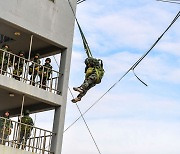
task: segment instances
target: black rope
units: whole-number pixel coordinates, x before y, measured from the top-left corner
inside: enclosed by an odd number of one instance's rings
[[[178,2],[174,0],[175,1],[165,0],[155,0],[158,1],[165,2],[177,4],[180,4],[180,2]]]
[[[77,107],[79,112],[80,112],[82,118],[87,128],[94,143],[99,153],[100,154],[101,154],[101,153],[97,144],[94,137],[93,136],[87,123],[79,107],[77,103],[75,103]],[[70,88],[68,87],[69,90],[73,99],[74,99],[73,93],[72,92]]]
[[[87,0],[78,0],[77,3],[78,4],[82,3],[83,2]]]
[[[106,91],[103,95],[88,108],[82,115],[84,115],[94,106],[99,102],[100,102],[101,99],[112,89],[127,75],[130,71],[135,69],[139,64],[150,52],[159,41],[163,36],[175,22],[179,17],[180,15],[180,10],[178,13],[171,23],[168,27],[158,39],[153,45],[150,49],[151,50],[149,50],[138,60],[133,64],[135,65],[132,65],[124,75],[116,82]],[[81,117],[81,116],[77,118],[70,126],[66,128],[64,132],[65,132],[75,124]]]
[[[82,40],[83,40],[84,50],[86,51],[87,57],[93,57],[90,49],[87,41],[85,36],[79,23],[76,17],[76,15],[74,11],[70,1],[68,0],[68,2],[72,11],[75,18],[75,20],[78,26],[81,36]]]
[[[147,84],[138,77],[134,71],[134,69],[132,69],[133,72],[135,76],[140,82],[146,86],[149,86]]]

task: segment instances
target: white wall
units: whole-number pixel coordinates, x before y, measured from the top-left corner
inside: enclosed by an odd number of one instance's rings
[[[0,3],[0,18],[15,24],[19,26],[46,38],[53,41],[66,47],[71,47],[72,43],[73,34],[74,28],[74,18],[72,12],[70,8],[67,0],[55,0],[55,4],[49,0],[4,0],[6,1],[1,0]],[[72,0],[72,4],[75,8],[76,4],[76,1]]]
[[[17,149],[11,147],[3,146],[5,145],[0,145],[0,154],[34,154],[36,153],[28,152],[23,150]]]

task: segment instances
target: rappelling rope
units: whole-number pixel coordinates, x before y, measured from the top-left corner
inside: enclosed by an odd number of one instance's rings
[[[93,57],[90,49],[88,43],[84,34],[78,21],[76,17],[76,15],[74,11],[70,1],[68,0],[69,5],[75,18],[77,24],[81,35],[83,41],[84,49],[86,52],[88,58]]]
[[[94,137],[93,136],[89,127],[81,111],[77,103],[75,103],[78,109],[85,124],[87,128],[94,143],[99,153],[100,154],[101,154],[100,150],[96,142]],[[72,92],[70,88],[68,87],[69,90],[73,99],[74,99],[73,93]]]
[[[163,36],[170,28],[176,21],[179,17],[180,15],[180,11],[179,11],[171,23],[168,27],[158,39],[146,53],[138,60],[133,64],[123,76],[108,89],[103,95],[88,108],[82,115],[84,115],[94,106],[99,102],[100,102],[101,99],[112,89],[127,75],[130,71],[135,69],[139,64],[150,52],[160,40]],[[81,116],[77,118],[70,126],[66,128],[64,132],[65,132],[77,122],[81,117]]]

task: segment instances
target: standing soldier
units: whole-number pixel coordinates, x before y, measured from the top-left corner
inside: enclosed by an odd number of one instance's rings
[[[29,110],[25,110],[24,115],[21,119],[20,130],[20,135],[19,139],[18,148],[20,148],[21,143],[22,145],[22,149],[25,149],[27,141],[31,135],[31,132],[33,128],[32,126],[34,126],[34,124],[32,118],[29,116],[30,112]],[[19,120],[20,122],[20,119]]]
[[[29,67],[29,75],[31,75],[30,80],[30,85],[31,83],[34,87],[35,85],[35,79],[38,74],[39,68],[40,68],[40,64],[41,62],[39,58],[39,54],[37,53],[36,53],[33,59],[34,64],[33,62]]]
[[[5,142],[10,134],[11,134],[11,129],[13,128],[13,124],[12,123],[9,119],[9,115],[10,115],[8,111],[6,111],[3,116],[3,117],[0,118],[0,144],[6,145],[5,144]]]
[[[5,44],[6,45],[3,45],[1,49],[3,49],[1,50],[0,50],[0,63],[1,73],[3,74],[7,71],[8,59],[8,53],[7,52],[3,52],[5,51],[8,51],[9,47],[9,46]],[[5,50],[3,51],[2,50]]]
[[[102,78],[104,74],[104,72],[102,60],[100,60],[93,58],[87,58],[85,61],[86,66],[85,70],[86,76],[85,74],[85,79],[83,83],[80,87],[75,87],[73,88],[74,90],[79,92],[80,93],[77,97],[72,100],[73,103],[75,103],[81,100],[82,97],[86,94],[89,89],[95,86],[95,85],[100,83]]]
[[[42,66],[39,74],[40,76],[40,88],[45,89],[46,91],[46,86],[47,80],[51,79],[50,78],[51,73],[52,75],[52,66],[50,65],[51,61],[51,59],[50,58],[46,58],[45,63],[43,66],[43,68]]]
[[[20,76],[21,76],[23,71],[23,67],[25,62],[24,56],[24,52],[20,51],[18,55],[20,57],[16,57],[15,60],[14,64],[13,77],[14,78],[17,80],[20,80]]]

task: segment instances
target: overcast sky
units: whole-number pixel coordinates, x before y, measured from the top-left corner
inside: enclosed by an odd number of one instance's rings
[[[148,84],[148,88],[137,80],[131,72],[114,88],[93,108],[84,116],[92,132],[102,154],[180,154],[180,57],[180,18],[171,28],[152,51],[140,64],[135,70],[139,77]],[[104,60],[105,74],[102,83],[91,89],[79,104],[82,111],[84,111],[90,106],[114,84],[130,67],[139,58],[147,51],[168,26],[180,9],[180,5],[160,2],[153,0],[87,0],[77,6],[77,16],[88,41],[94,57],[100,58]],[[64,134],[64,138],[62,154],[99,154],[88,132],[85,125],[81,119]],[[78,30],[76,26],[75,30],[70,79],[69,87],[78,86],[83,82],[84,76],[84,60],[86,57]],[[68,99],[65,128],[67,128],[79,115],[77,108],[71,101],[71,97],[69,94]],[[51,120],[48,115],[46,121]],[[74,92],[75,97],[78,94]]]

